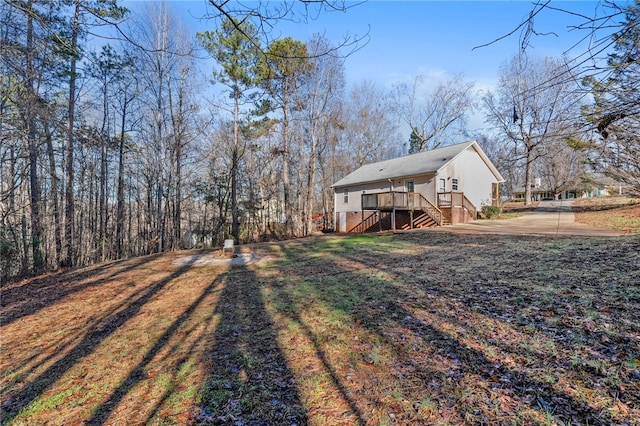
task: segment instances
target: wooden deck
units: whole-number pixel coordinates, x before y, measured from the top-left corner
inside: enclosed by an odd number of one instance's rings
[[[408,212],[408,222],[399,226],[403,229],[409,229],[433,226],[441,226],[451,224],[455,214],[456,222],[461,217],[477,219],[477,211],[474,205],[466,198],[462,192],[445,192],[437,194],[437,206],[420,193],[414,192],[389,191],[369,194],[362,194],[362,222],[349,232],[368,229],[376,229],[375,221],[381,230],[383,226],[381,220],[383,213],[390,213],[389,217],[391,222],[391,229],[396,230],[396,217],[403,212]],[[375,216],[378,222],[370,215],[365,215],[365,211],[378,212]]]
[[[409,211],[411,219],[411,228],[414,224],[414,212],[418,211],[423,212],[431,218],[435,225],[441,226],[447,224],[446,218],[440,209],[431,202],[420,193],[414,192],[407,192],[392,191],[370,194],[362,194],[362,211],[373,210],[384,212],[393,212],[392,220],[393,222],[393,229],[395,229],[395,212],[400,211]]]

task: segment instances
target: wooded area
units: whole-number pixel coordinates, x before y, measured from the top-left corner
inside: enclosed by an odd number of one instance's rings
[[[390,94],[366,80],[347,88],[344,69],[348,54],[359,40],[332,41],[318,35],[306,42],[289,38],[268,39],[264,26],[288,17],[296,2],[276,12],[257,2],[254,9],[241,10],[212,0],[211,31],[189,34],[165,2],[150,2],[144,14],[132,15],[113,0],[5,0],[0,4],[1,40],[0,97],[0,278],[196,246],[219,246],[226,237],[242,242],[305,236],[322,226],[332,229],[333,192],[330,185],[360,165],[475,137],[509,181],[507,185],[530,187],[533,176],[543,176],[556,192],[588,182],[586,172],[612,177],[631,193],[640,193],[639,88],[640,40],[638,3],[611,4],[607,21],[585,17],[585,28],[597,23],[606,35],[590,30],[598,38],[590,59],[606,58],[606,64],[554,57],[538,62],[527,58],[525,47],[502,67],[499,89],[475,100],[474,84],[457,75],[429,91],[421,90],[418,76],[413,87],[396,86]],[[464,120],[475,108],[482,108],[495,130],[491,135],[468,135]],[[201,77],[203,50],[217,65]],[[347,10],[342,2],[324,1],[321,6]],[[407,124],[411,130],[410,140],[402,140],[399,129]],[[219,97],[213,94],[211,82],[225,90]]]

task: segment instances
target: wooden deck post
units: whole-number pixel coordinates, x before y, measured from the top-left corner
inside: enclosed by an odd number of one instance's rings
[[[392,212],[392,216],[391,220],[392,224],[392,231],[396,232],[396,212],[395,199],[395,195],[394,191],[391,191],[391,196]]]

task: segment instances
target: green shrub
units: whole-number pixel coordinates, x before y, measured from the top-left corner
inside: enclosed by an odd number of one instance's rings
[[[487,219],[491,219],[496,218],[499,216],[500,212],[500,208],[498,206],[494,206],[484,205],[486,206],[482,206],[481,211],[483,217]]]

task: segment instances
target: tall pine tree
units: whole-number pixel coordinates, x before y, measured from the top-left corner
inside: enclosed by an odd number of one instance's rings
[[[231,186],[232,236],[237,243],[240,239],[238,197],[238,189],[239,165],[243,152],[240,141],[240,107],[243,102],[253,100],[250,92],[257,84],[256,73],[259,54],[259,46],[256,46],[257,34],[255,27],[247,22],[239,22],[228,18],[223,21],[222,28],[213,32],[207,31],[197,34],[199,41],[216,60],[221,69],[213,72],[214,78],[229,88],[229,96],[232,101],[233,125],[233,145],[231,149],[231,168],[230,172]]]

